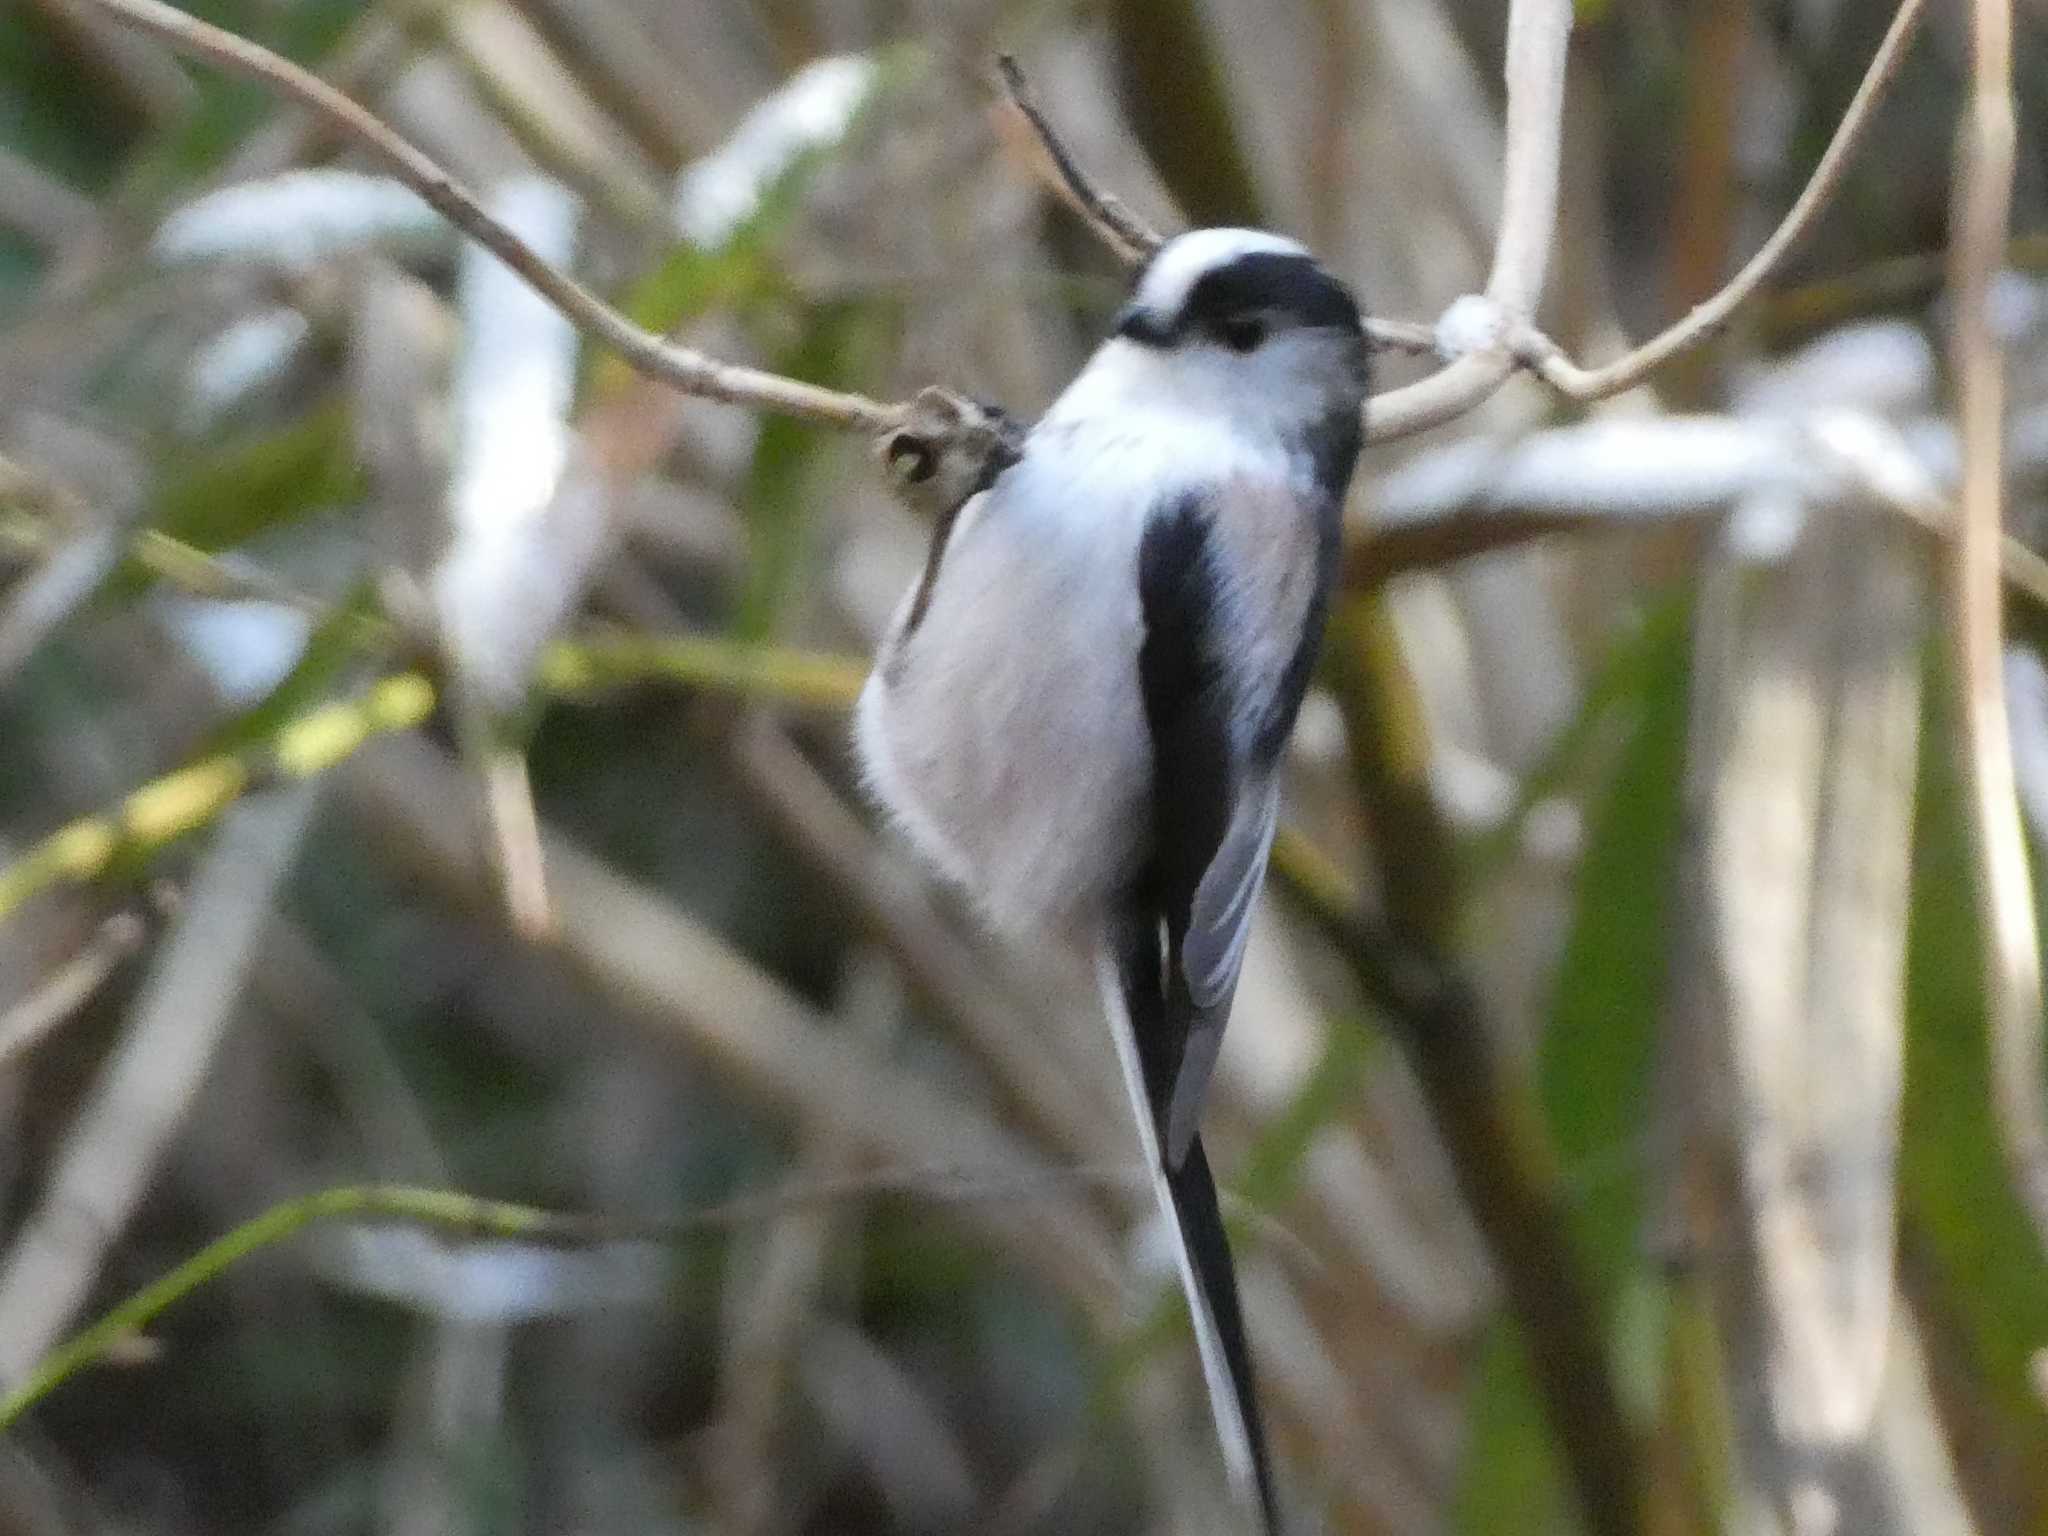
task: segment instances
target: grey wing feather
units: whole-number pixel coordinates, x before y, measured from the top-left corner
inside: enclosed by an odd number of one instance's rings
[[[1181,970],[1193,1011],[1168,1109],[1165,1150],[1170,1167],[1180,1167],[1199,1128],[1200,1115],[1229,1014],[1277,824],[1278,785],[1268,777],[1248,782],[1240,793],[1229,827],[1197,886],[1188,929],[1181,947]]]

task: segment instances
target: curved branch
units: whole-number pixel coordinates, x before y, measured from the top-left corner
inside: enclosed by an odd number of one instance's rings
[[[1033,98],[1024,72],[1013,54],[998,55],[997,67],[1007,102],[1023,117],[1050,164],[1051,174],[1040,177],[1063,198],[1107,246],[1129,265],[1138,265],[1151,257],[1166,239],[1118,198],[1102,190],[1084,173]]]
[[[175,51],[249,76],[295,99],[369,151],[403,182],[457,227],[484,246],[586,332],[614,349],[635,369],[691,395],[788,415],[828,426],[878,433],[899,424],[902,408],[721,361],[669,342],[639,327],[573,279],[546,263],[524,242],[486,212],[473,193],[361,105],[323,81],[267,49],[154,0],[86,0],[100,13],[158,39]]]
[[[1879,101],[1895,76],[1924,10],[1924,0],[1903,0],[1826,149],[1799,197],[1767,241],[1722,289],[1656,337],[1610,363],[1590,370],[1578,367],[1548,338],[1532,332],[1520,339],[1521,359],[1549,384],[1574,400],[1591,402],[1633,386],[1679,352],[1706,339],[1722,327],[1737,308],[1752,297],[1818,218],[1835,193]]]
[[[673,1218],[631,1221],[564,1213],[446,1190],[400,1185],[352,1185],[333,1187],[274,1206],[220,1237],[44,1357],[0,1402],[0,1435],[10,1429],[27,1410],[77,1373],[91,1366],[176,1304],[242,1260],[326,1221],[379,1220],[437,1228],[465,1238],[567,1246],[612,1242],[675,1243],[709,1232],[750,1224],[796,1209],[874,1196],[896,1196],[950,1203],[1072,1197],[1079,1188],[1118,1187],[1134,1183],[1134,1172],[1119,1168],[972,1169],[937,1164],[804,1181],[685,1212]]]

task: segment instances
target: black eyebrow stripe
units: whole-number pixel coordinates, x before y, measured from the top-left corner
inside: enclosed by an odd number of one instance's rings
[[[1182,306],[1182,319],[1191,323],[1212,322],[1253,308],[1275,311],[1307,325],[1357,329],[1360,325],[1359,309],[1346,288],[1310,257],[1285,253],[1261,252],[1244,255],[1203,275],[1193,286]]]

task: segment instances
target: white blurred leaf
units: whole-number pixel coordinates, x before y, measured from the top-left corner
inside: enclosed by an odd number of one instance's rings
[[[455,456],[448,498],[452,540],[434,575],[433,588],[445,642],[467,681],[485,697],[508,706],[522,696],[533,658],[580,595],[589,566],[602,544],[602,506],[595,494],[561,493],[573,442],[568,416],[574,390],[577,338],[573,325],[492,255],[466,246],[458,281],[462,340],[454,380]],[[549,181],[523,180],[502,185],[489,199],[490,211],[551,264],[567,267],[575,244],[578,210],[570,194]]]
[[[858,55],[819,59],[796,73],[781,88],[748,111],[725,143],[687,168],[677,180],[672,214],[678,230],[700,246],[720,244],[754,213],[767,189],[805,153],[835,145],[845,134],[872,87],[878,70],[873,60]]]
[[[296,269],[355,248],[378,246],[416,253],[444,249],[454,243],[453,231],[417,194],[390,178],[337,169],[305,169],[229,186],[202,196],[173,212],[160,226],[150,248],[157,259],[168,262],[234,259],[271,262]]]

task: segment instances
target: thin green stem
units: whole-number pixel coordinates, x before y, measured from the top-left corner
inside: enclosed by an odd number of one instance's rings
[[[557,643],[544,657],[540,672],[541,687],[557,697],[576,697],[599,689],[649,681],[666,681],[741,693],[754,701],[825,710],[848,710],[857,699],[870,669],[865,658],[760,645],[701,635],[624,635]]]
[[[898,1196],[939,1203],[1072,1197],[1077,1187],[1118,1187],[1134,1182],[1136,1171],[1118,1166],[980,1170],[933,1164],[806,1181],[653,1220],[625,1221],[555,1211],[441,1189],[387,1184],[359,1184],[334,1187],[281,1203],[229,1231],[45,1356],[22,1383],[0,1400],[0,1435],[10,1429],[28,1409],[235,1264],[324,1221],[370,1219],[417,1224],[471,1238],[569,1245],[605,1242],[676,1242],[804,1208],[852,1199]]]
[[[333,1188],[276,1206],[229,1232],[126,1301],[45,1357],[21,1384],[0,1401],[0,1434],[9,1430],[25,1411],[75,1374],[99,1360],[181,1300],[251,1254],[284,1241],[313,1223],[345,1217],[372,1216],[454,1228],[493,1237],[528,1237],[553,1229],[562,1219],[544,1211],[437,1190],[395,1186],[358,1185]]]

